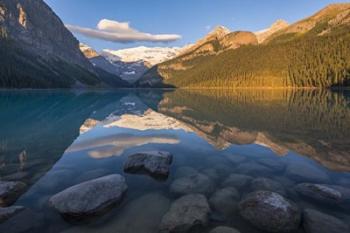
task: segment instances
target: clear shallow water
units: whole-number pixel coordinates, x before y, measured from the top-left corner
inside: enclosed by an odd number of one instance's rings
[[[190,167],[210,176],[218,190],[231,173],[245,174],[257,178],[264,177],[273,179],[282,185],[284,196],[294,201],[302,208],[313,208],[337,217],[350,223],[350,210],[344,207],[331,206],[301,197],[294,190],[296,183],[309,182],[308,178],[297,178],[287,173],[287,168],[292,164],[314,168],[327,175],[329,184],[350,188],[350,93],[334,93],[326,91],[244,90],[187,91],[183,90],[161,91],[133,91],[99,92],[50,91],[0,91],[0,173],[2,180],[19,180],[28,184],[28,189],[15,204],[27,207],[40,215],[39,222],[45,232],[135,232],[156,233],[162,217],[169,208],[170,203],[179,197],[168,191],[169,187],[176,178],[176,173],[183,167]],[[125,175],[129,188],[121,204],[102,216],[78,223],[65,220],[47,205],[48,198],[66,188],[92,178],[115,173]],[[165,180],[156,180],[146,175],[127,174],[123,172],[123,164],[129,154],[150,150],[163,150],[171,152],[174,156],[169,178]],[[201,232],[206,232],[218,224],[232,226],[243,232],[260,232],[245,221],[236,212],[225,218],[216,217],[214,212],[209,227]],[[248,185],[238,189],[241,197],[255,189]],[[81,127],[87,119],[96,119],[95,126]],[[242,161],[234,163],[228,158],[233,155],[244,157]]]

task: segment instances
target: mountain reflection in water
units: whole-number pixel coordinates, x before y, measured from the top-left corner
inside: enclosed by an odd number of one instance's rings
[[[190,167],[206,174],[212,174],[213,169],[218,172],[216,179],[217,184],[226,179],[231,172],[240,173],[255,177],[268,177],[282,183],[288,191],[288,197],[302,205],[306,203],[289,190],[304,180],[296,180],[285,172],[287,164],[307,164],[307,168],[329,175],[330,184],[346,186],[350,184],[350,100],[348,92],[339,93],[322,90],[176,90],[172,91],[158,90],[129,90],[125,91],[86,92],[64,91],[0,91],[0,174],[2,180],[19,180],[28,184],[28,189],[15,204],[26,206],[45,215],[44,228],[49,232],[114,232],[114,228],[124,232],[138,232],[140,228],[146,233],[155,233],[159,218],[164,215],[174,197],[169,191],[169,186],[176,178],[178,170],[184,167]],[[116,208],[95,222],[75,226],[63,220],[57,213],[53,213],[47,202],[48,198],[60,191],[71,186],[93,178],[116,173],[123,174],[126,178],[129,189],[121,208]],[[162,150],[171,152],[174,156],[169,178],[161,182],[145,175],[128,174],[123,172],[123,165],[128,155],[139,152],[152,150]],[[227,167],[232,161],[227,158],[231,155],[247,156],[244,161],[227,174]],[[159,200],[163,200],[155,206],[161,211],[152,211],[144,206],[143,200]],[[343,219],[350,219],[350,213],[343,209],[334,211]],[[259,232],[238,220],[240,228],[252,232]],[[333,213],[328,207],[315,206],[323,211]],[[243,189],[238,191],[244,194],[249,190]],[[139,222],[139,224],[130,224],[130,220]],[[278,169],[272,168],[277,164]],[[144,218],[153,220],[148,222]]]

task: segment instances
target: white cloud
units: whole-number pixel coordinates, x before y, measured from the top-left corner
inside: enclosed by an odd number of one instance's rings
[[[206,27],[205,25],[205,29],[208,31],[211,30],[212,26],[211,25],[207,25]]]
[[[96,29],[92,28],[87,28],[78,26],[70,25],[65,26],[72,32],[81,34],[85,36],[113,42],[120,42],[124,43],[133,42],[141,42],[139,41],[148,42],[166,42],[175,41],[182,38],[181,36],[176,34],[153,34],[149,33],[141,32],[131,27],[129,22],[120,22],[106,19],[102,19],[98,24]]]

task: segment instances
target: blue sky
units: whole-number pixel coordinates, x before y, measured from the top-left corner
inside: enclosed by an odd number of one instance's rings
[[[340,2],[329,0],[208,0],[45,0],[67,25],[71,25],[75,31],[89,30],[88,36],[75,32],[76,37],[82,42],[87,44],[98,50],[106,48],[113,49],[132,47],[143,45],[148,46],[182,46],[189,43],[192,43],[201,38],[217,25],[222,25],[227,27],[232,30],[243,30],[256,31],[266,28],[278,19],[283,19],[291,23],[311,15],[322,8],[331,3]],[[120,31],[133,34],[137,29],[137,34],[132,36],[147,38],[146,41],[124,43],[129,39],[125,39],[121,42],[114,38],[112,43],[108,35],[103,37],[103,39],[91,38],[91,33],[95,34],[99,32],[96,28],[98,23],[105,19],[120,22],[116,24],[109,24],[110,21],[103,21],[101,28],[109,32],[111,28]],[[167,40],[167,37],[171,42],[157,42]],[[129,22],[129,25],[122,23]],[[179,40],[177,36],[182,36]]]

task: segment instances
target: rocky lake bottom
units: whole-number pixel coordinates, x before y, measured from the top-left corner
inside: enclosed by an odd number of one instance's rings
[[[346,233],[350,231],[350,92],[269,90],[239,91],[131,90],[127,91],[84,92],[74,91],[0,91],[0,232],[97,233],[197,233],[254,233],[277,232],[320,233]]]

